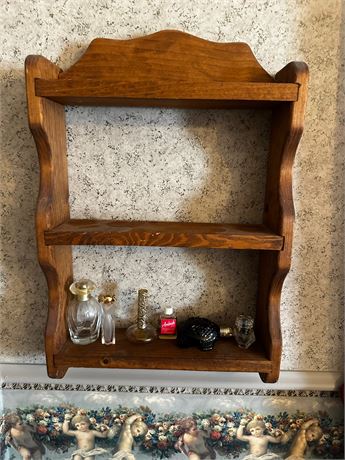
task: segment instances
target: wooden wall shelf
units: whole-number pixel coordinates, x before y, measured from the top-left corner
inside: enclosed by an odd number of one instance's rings
[[[207,224],[201,223],[159,222],[79,220],[73,219],[45,233],[45,245],[102,245],[180,247],[203,248],[242,249],[281,250],[283,245],[283,237],[273,233],[262,225]]]
[[[182,108],[193,108],[195,103],[213,104],[213,108],[223,108],[227,104],[237,102],[238,107],[243,103],[246,107],[250,107],[250,102],[255,101],[254,108],[262,102],[276,102],[297,101],[299,86],[295,84],[274,83],[216,82],[208,83],[206,93],[204,83],[194,84],[182,80],[175,82],[175,86],[171,86],[171,82],[154,81],[134,82],[107,80],[48,80],[36,79],[36,95],[64,104],[75,105],[95,105],[126,106],[150,105],[157,106],[174,106]]]
[[[62,378],[69,367],[111,367],[259,372],[264,382],[275,382],[279,375],[281,354],[280,299],[283,282],[290,268],[294,211],[292,196],[292,169],[294,157],[302,133],[307,90],[308,70],[306,64],[292,61],[273,77],[262,68],[247,45],[243,43],[214,43],[177,31],[163,31],[149,36],[130,40],[97,39],[92,41],[85,53],[72,67],[63,71],[42,56],[29,56],[26,60],[26,77],[29,124],[36,143],[40,164],[40,187],[36,216],[38,258],[48,284],[48,316],[45,338],[47,366],[49,377]],[[66,146],[65,105],[150,106],[205,109],[262,108],[273,110],[263,220],[257,225],[199,223],[148,222],[70,219]],[[259,280],[256,313],[256,343],[248,350],[240,350],[231,339],[220,341],[213,352],[203,352],[192,349],[180,351],[171,340],[140,346],[127,342],[123,331],[117,331],[117,345],[106,347],[98,343],[86,346],[75,346],[68,338],[66,315],[68,300],[68,287],[73,279],[71,245],[99,245],[109,245],[239,249],[260,251]]]

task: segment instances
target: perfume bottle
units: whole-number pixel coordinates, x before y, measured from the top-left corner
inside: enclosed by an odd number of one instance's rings
[[[138,292],[138,313],[137,322],[129,327],[126,332],[126,335],[129,341],[134,342],[150,342],[156,338],[157,334],[156,330],[147,320],[147,307],[148,289],[140,289]]]
[[[236,318],[234,330],[233,334],[237,343],[240,348],[244,348],[246,349],[250,347],[255,341],[255,336],[253,327],[254,325],[254,321],[252,317],[248,315],[240,315]]]
[[[113,303],[116,297],[108,295],[99,295],[98,300],[102,305],[103,312],[101,328],[101,338],[102,344],[106,345],[110,345],[115,344],[115,313]]]
[[[178,329],[177,343],[179,347],[184,348],[192,346],[196,346],[203,351],[208,351],[213,349],[215,342],[220,338],[220,327],[213,322],[205,318],[199,317],[191,317],[181,324]]]
[[[177,325],[176,320],[176,315],[172,307],[169,307],[165,308],[164,312],[160,317],[160,331],[159,338],[162,339],[176,339],[177,335],[176,334],[176,329]]]
[[[73,283],[69,289],[74,296],[68,305],[67,318],[68,326],[71,339],[75,344],[85,345],[93,342],[97,340],[99,336],[102,318],[102,307],[91,294],[95,289],[95,285],[91,280],[83,279]]]

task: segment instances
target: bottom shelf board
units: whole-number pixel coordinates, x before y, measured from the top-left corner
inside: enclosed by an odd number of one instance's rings
[[[143,344],[132,343],[127,340],[125,334],[125,329],[117,329],[116,334],[116,344],[107,346],[98,341],[89,345],[75,345],[69,339],[61,351],[54,356],[54,363],[57,368],[82,367],[89,368],[109,368],[186,370],[209,371],[223,371],[260,372],[267,373],[272,370],[272,363],[266,357],[262,347],[257,341],[247,350],[239,348],[232,338],[222,339],[216,343],[212,351],[203,352],[194,347],[186,349],[177,348],[176,340],[164,340],[158,339],[154,342]]]

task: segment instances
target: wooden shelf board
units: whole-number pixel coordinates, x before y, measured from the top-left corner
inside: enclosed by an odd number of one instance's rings
[[[253,225],[201,223],[159,222],[125,221],[97,220],[73,219],[45,232],[45,245],[101,245],[134,246],[183,247],[233,249],[282,250],[284,238],[272,232],[263,225]]]
[[[123,106],[162,106],[187,108],[202,107],[223,108],[242,107],[259,107],[261,102],[265,106],[278,102],[292,102],[298,99],[299,85],[294,83],[242,82],[213,81],[207,83],[207,88],[205,92],[205,82],[176,81],[173,85],[171,81],[165,83],[162,79],[155,81],[123,81],[86,79],[80,80],[60,79],[52,80],[36,79],[35,84],[36,96],[45,97],[66,105],[100,105]]]
[[[260,344],[256,342],[247,350],[240,349],[232,338],[223,339],[216,343],[214,350],[207,352],[203,352],[194,347],[185,349],[178,348],[175,340],[159,340],[145,344],[130,343],[126,338],[124,329],[117,329],[116,334],[116,344],[108,346],[102,345],[100,341],[84,346],[73,344],[69,339],[61,351],[54,356],[55,367],[129,368],[144,369],[164,369],[187,370],[214,371],[270,372],[272,368],[271,361],[267,359]]]

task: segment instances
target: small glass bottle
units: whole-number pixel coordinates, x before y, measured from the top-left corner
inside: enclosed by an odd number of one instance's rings
[[[162,339],[176,339],[177,335],[176,336],[176,331],[177,325],[176,316],[172,307],[167,307],[164,312],[160,317],[160,331],[159,338]]]
[[[102,305],[103,313],[101,329],[101,338],[102,344],[106,345],[110,345],[115,344],[115,313],[113,303],[116,297],[108,295],[99,295],[98,300]]]
[[[156,330],[147,320],[147,305],[148,289],[140,289],[138,292],[138,313],[137,322],[129,327],[126,332],[126,335],[129,341],[134,342],[150,342],[156,338],[157,334]]]
[[[83,278],[82,280],[75,282],[70,286],[69,290],[75,297],[70,302],[68,306],[67,319],[70,336],[73,343],[81,345],[85,345],[93,342],[97,340],[99,336],[102,318],[102,307],[91,294],[95,289],[95,284],[91,281]]]
[[[239,315],[235,321],[235,325],[233,333],[238,346],[246,349],[250,347],[255,341],[255,336],[253,327],[254,325],[254,321],[252,317],[248,315]]]

